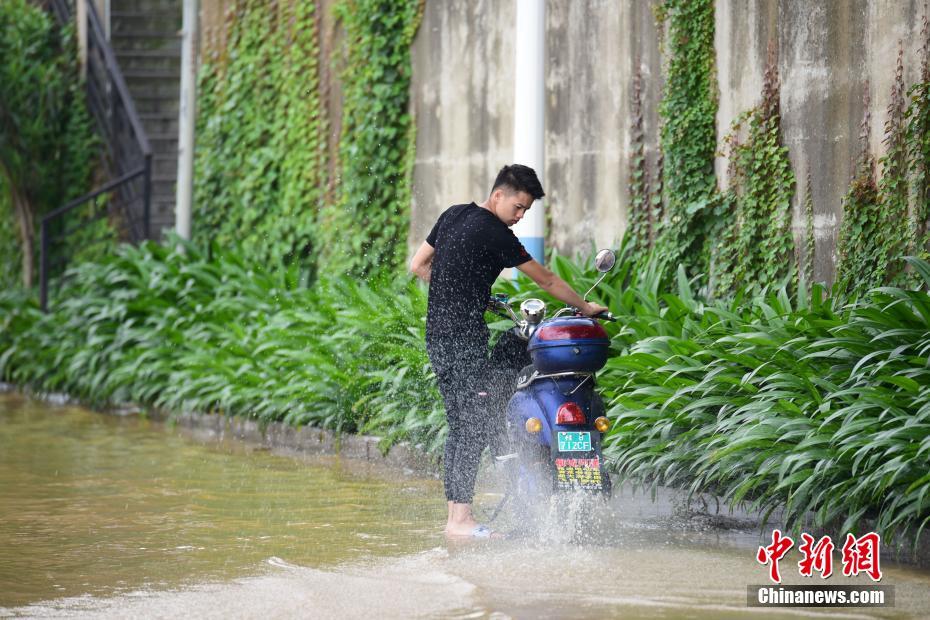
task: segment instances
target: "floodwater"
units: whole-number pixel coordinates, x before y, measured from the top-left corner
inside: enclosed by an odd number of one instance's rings
[[[137,418],[122,418],[29,400],[14,394],[0,394],[0,617],[407,618],[667,618],[930,617],[930,572],[883,562],[883,584],[895,586],[894,608],[763,609],[746,607],[747,585],[767,583],[767,568],[755,562],[755,550],[763,540],[758,529],[717,529],[663,517],[649,502],[622,489],[601,516],[602,527],[593,540],[580,545],[559,534],[562,523],[549,523],[549,542],[505,539],[448,543],[441,534],[446,509],[440,482],[337,457],[284,456],[236,442],[206,440],[183,430]],[[781,564],[786,584],[870,585],[868,577],[806,581],[797,574],[796,558],[790,555]],[[500,498],[493,483],[484,482],[477,499],[486,514]],[[498,521],[506,528],[506,509]]]

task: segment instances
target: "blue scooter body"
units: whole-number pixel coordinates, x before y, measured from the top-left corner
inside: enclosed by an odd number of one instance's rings
[[[525,454],[534,454],[546,459],[553,490],[578,490],[599,492],[609,494],[611,486],[609,477],[605,469],[601,449],[601,433],[594,428],[593,421],[604,414],[603,402],[595,390],[594,375],[571,375],[559,377],[543,377],[516,391],[508,403],[506,414],[511,441]],[[557,423],[557,411],[565,403],[575,403],[585,413],[585,423],[578,425],[561,425]],[[543,424],[539,433],[530,433],[525,429],[528,418],[536,418]]]

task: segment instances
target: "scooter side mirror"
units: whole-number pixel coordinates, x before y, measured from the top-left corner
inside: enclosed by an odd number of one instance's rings
[[[586,301],[589,294],[597,287],[607,274],[614,266],[616,261],[616,257],[613,251],[608,249],[602,249],[596,255],[594,263],[596,270],[602,274],[600,278],[595,283],[585,294],[582,298]]]
[[[595,268],[598,272],[605,273],[611,270],[615,264],[616,260],[616,257],[613,251],[609,249],[602,249],[597,254],[594,261]]]

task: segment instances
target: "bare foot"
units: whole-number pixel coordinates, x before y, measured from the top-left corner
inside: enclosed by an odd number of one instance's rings
[[[461,503],[452,503],[449,518],[446,525],[445,532],[446,536],[451,537],[473,537],[477,538],[500,537],[500,534],[493,532],[486,526],[479,525],[472,515],[470,505]]]
[[[445,530],[445,535],[452,537],[461,537],[465,536],[472,537],[476,529],[480,526],[476,521],[471,520],[467,522],[453,523],[447,523]]]

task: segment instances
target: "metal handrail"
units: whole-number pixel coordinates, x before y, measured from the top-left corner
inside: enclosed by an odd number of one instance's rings
[[[88,38],[92,31],[97,43],[102,51],[110,79],[126,109],[127,115],[143,156],[152,154],[151,146],[135,108],[135,104],[130,94],[121,71],[118,65],[114,51],[107,40],[93,1],[87,0],[87,11],[88,21],[91,28],[88,32]]]
[[[122,209],[132,242],[140,242],[150,238],[150,226],[152,187],[152,149],[117,61],[116,56],[106,37],[93,0],[86,0],[87,36],[87,93],[89,108],[103,137],[108,156],[105,161],[110,176],[115,178],[97,189],[68,203],[44,216],[41,221],[40,286],[40,304],[43,311],[47,310],[51,262],[50,254],[53,242],[67,235],[51,236],[52,223],[104,194],[115,193],[116,205]],[[72,3],[67,0],[47,0],[49,8],[63,27],[73,20]],[[141,176],[142,222],[139,231],[129,205],[140,197],[133,189]]]

